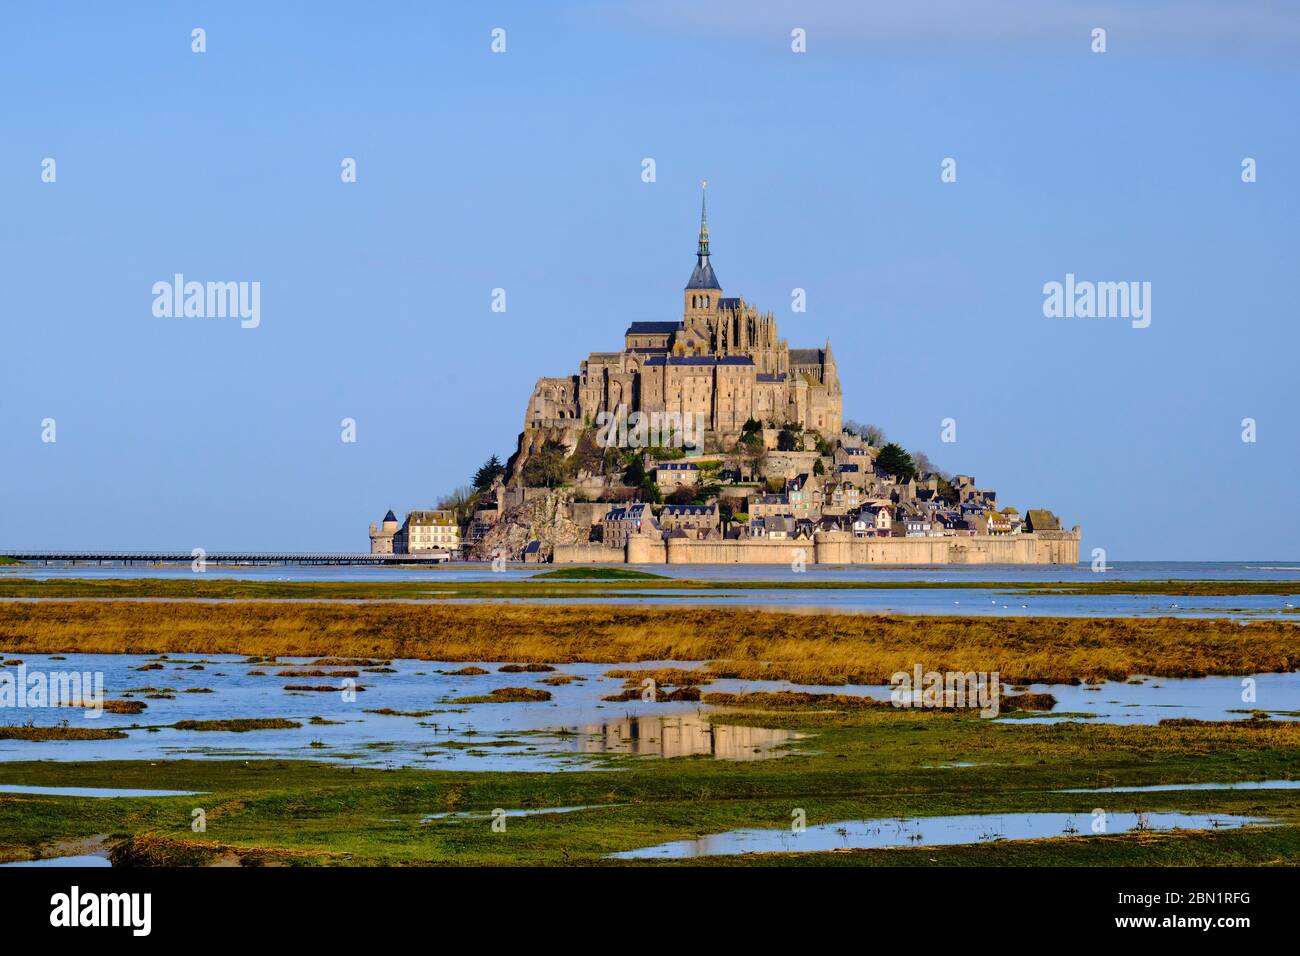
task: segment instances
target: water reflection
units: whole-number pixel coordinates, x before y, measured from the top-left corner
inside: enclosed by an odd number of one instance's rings
[[[1017,813],[855,820],[810,826],[800,833],[786,829],[741,829],[690,840],[682,840],[609,855],[616,859],[688,858],[761,852],[826,852],[838,850],[946,846],[1057,837],[1090,837],[1094,835],[1089,814],[1049,813]],[[1177,829],[1214,829],[1273,824],[1270,820],[1226,815],[1170,813],[1108,813],[1104,833],[1113,834],[1135,831],[1153,832]]]
[[[77,856],[54,857],[35,860],[27,860],[4,863],[0,863],[0,868],[59,867],[86,868],[90,867],[97,868],[110,867],[111,863],[106,857],[95,855],[75,855]]]
[[[780,755],[773,750],[803,735],[784,730],[714,723],[701,714],[628,716],[622,719],[566,729],[574,752],[583,754],[616,753],[670,757],[706,755],[719,759],[743,761],[769,758]]]

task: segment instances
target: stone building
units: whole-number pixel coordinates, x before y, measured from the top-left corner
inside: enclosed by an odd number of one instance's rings
[[[727,443],[739,438],[746,420],[796,424],[826,436],[839,436],[842,422],[842,388],[829,342],[822,348],[791,348],[779,333],[773,313],[763,313],[739,296],[726,297],[712,266],[706,210],[702,202],[696,263],[684,291],[681,321],[635,321],[628,326],[622,351],[590,353],[574,376],[541,378],[536,384],[526,412],[525,429],[577,429],[596,424],[601,413],[658,413],[699,422],[718,442]]]
[[[632,536],[645,533],[653,533],[658,534],[660,530],[653,517],[648,505],[641,503],[632,503],[609,510],[602,519],[602,541],[607,548],[623,548]]]
[[[706,505],[664,505],[658,519],[659,526],[665,531],[681,531],[690,532],[698,538],[704,533],[719,528],[719,510],[716,503]]]
[[[400,526],[391,508],[386,514],[380,525],[371,524],[369,534],[372,554],[418,554],[436,551],[449,551],[457,549],[461,544],[459,528],[452,513],[444,510],[417,510],[410,512]]]
[[[417,554],[428,551],[454,550],[460,546],[460,534],[458,525],[452,512],[445,510],[415,510],[408,514],[403,526],[394,539],[394,546],[397,553]]]
[[[399,524],[391,508],[386,514],[380,525],[370,524],[369,535],[372,554],[394,554],[394,541],[399,529]]]

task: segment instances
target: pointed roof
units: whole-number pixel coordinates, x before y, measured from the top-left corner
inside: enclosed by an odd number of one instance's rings
[[[383,520],[386,522],[396,522],[397,520],[392,510],[389,509]]]
[[[695,267],[686,287],[688,289],[701,289],[721,291],[721,287],[709,262],[707,256],[699,256]]]
[[[707,187],[707,181],[702,181],[702,195],[701,216],[697,252],[697,263],[687,284],[686,289],[722,290],[709,261],[710,254],[706,204],[704,191]]]

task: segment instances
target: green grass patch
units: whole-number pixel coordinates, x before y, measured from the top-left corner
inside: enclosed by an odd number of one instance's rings
[[[567,567],[542,572],[531,576],[531,580],[641,580],[645,579],[664,580],[672,580],[669,576],[629,568],[596,566],[598,567]]]
[[[1141,793],[1063,793],[1065,789],[1293,778],[1300,763],[1300,724],[1276,721],[1163,726],[999,723],[960,713],[830,705],[824,698],[726,714],[725,723],[787,729],[803,734],[787,756],[749,762],[688,758],[606,757],[587,772],[479,772],[362,768],[324,762],[275,760],[25,761],[4,765],[5,783],[53,786],[100,786],[203,791],[208,831],[198,840],[176,798],[94,800],[42,795],[0,795],[0,852],[23,857],[46,843],[108,833],[124,843],[122,864],[171,865],[229,859],[295,865],[645,865],[605,859],[611,853],[750,826],[788,831],[793,808],[805,809],[809,826],[845,820],[964,814],[1067,813],[1077,815],[1081,835],[1033,841],[838,853],[720,857],[649,865],[987,866],[992,865],[1282,865],[1300,863],[1300,790],[1178,790]],[[1173,811],[1268,818],[1282,825],[1248,830],[1085,835],[1094,807],[1117,813]],[[504,832],[492,832],[490,810],[591,806],[571,813],[510,817]],[[493,737],[448,742],[451,747],[487,748],[507,743]],[[425,821],[429,814],[476,814]],[[975,766],[944,770],[957,761]]]

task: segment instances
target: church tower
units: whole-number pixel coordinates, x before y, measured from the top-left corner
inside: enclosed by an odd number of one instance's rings
[[[722,291],[710,263],[709,239],[706,203],[704,191],[707,187],[707,181],[702,181],[701,217],[697,250],[697,263],[684,291],[684,326],[702,336],[708,337],[711,321],[717,314]]]

